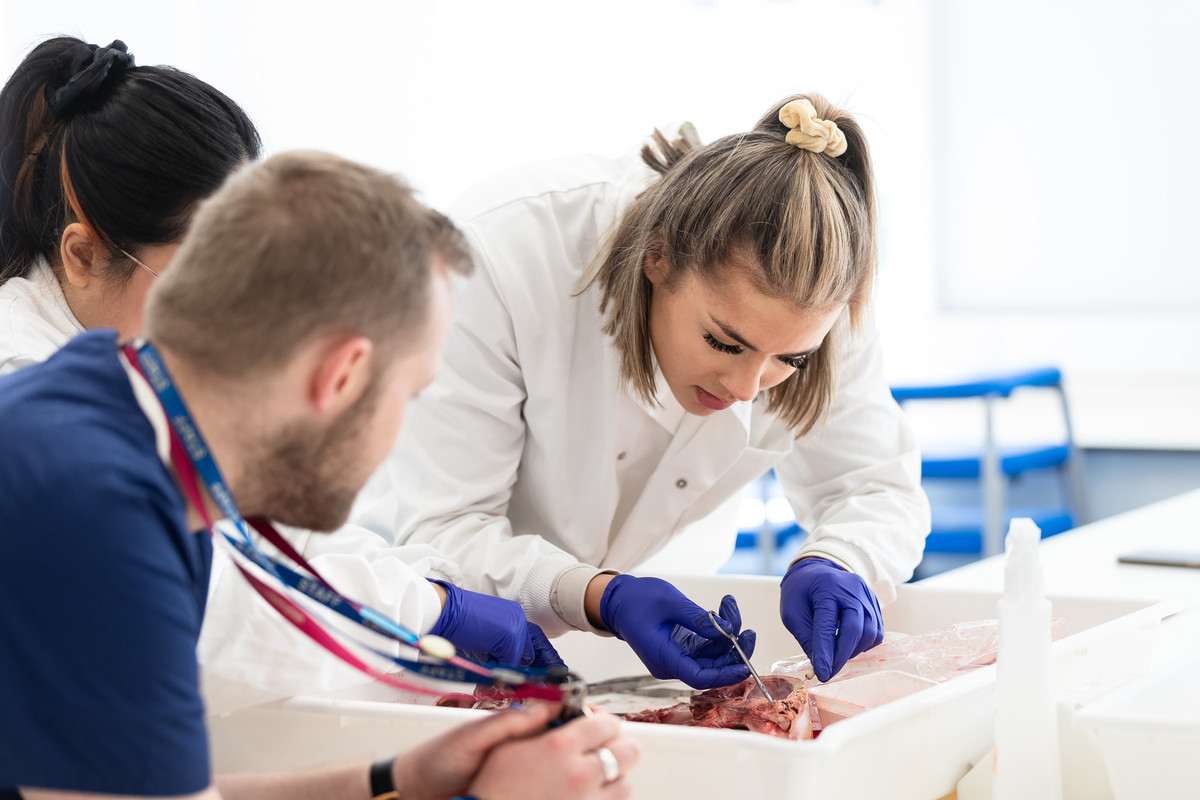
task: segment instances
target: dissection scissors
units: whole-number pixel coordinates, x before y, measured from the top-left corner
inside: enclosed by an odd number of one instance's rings
[[[775,702],[759,675],[742,649],[736,635],[728,632],[718,623],[715,612],[711,611],[707,612],[710,620],[720,633],[730,640],[735,651],[749,670],[750,674],[765,697],[770,702]]]

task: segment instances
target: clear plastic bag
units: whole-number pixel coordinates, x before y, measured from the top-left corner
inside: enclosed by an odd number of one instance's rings
[[[998,640],[998,621],[993,619],[963,622],[918,635],[888,634],[882,644],[851,659],[841,671],[831,679],[830,683],[884,670],[893,670],[937,682],[942,682],[995,662]],[[772,666],[771,673],[800,677],[816,684],[809,659],[801,655],[775,662]],[[1052,637],[1058,638],[1065,633],[1065,620],[1057,619],[1052,622]]]

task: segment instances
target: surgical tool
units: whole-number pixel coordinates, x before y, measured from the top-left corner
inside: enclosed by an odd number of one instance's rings
[[[727,632],[718,622],[715,612],[711,611],[707,612],[710,620],[720,633],[730,640],[736,652],[748,669],[750,674],[765,697],[770,702],[775,702],[759,675],[742,649],[738,640],[737,635]]]

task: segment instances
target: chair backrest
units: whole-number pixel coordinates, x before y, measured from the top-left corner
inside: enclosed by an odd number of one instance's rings
[[[972,380],[955,382],[900,385],[891,387],[892,396],[900,403],[910,400],[925,399],[950,399],[980,397],[1008,397],[1017,389],[1023,387],[1061,387],[1062,380],[1061,371],[1053,366],[1006,373],[1001,373]]]

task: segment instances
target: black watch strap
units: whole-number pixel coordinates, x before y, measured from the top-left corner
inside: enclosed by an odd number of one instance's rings
[[[372,800],[399,800],[400,795],[396,789],[392,775],[392,770],[395,759],[394,757],[380,760],[373,763],[370,768],[369,779]]]

